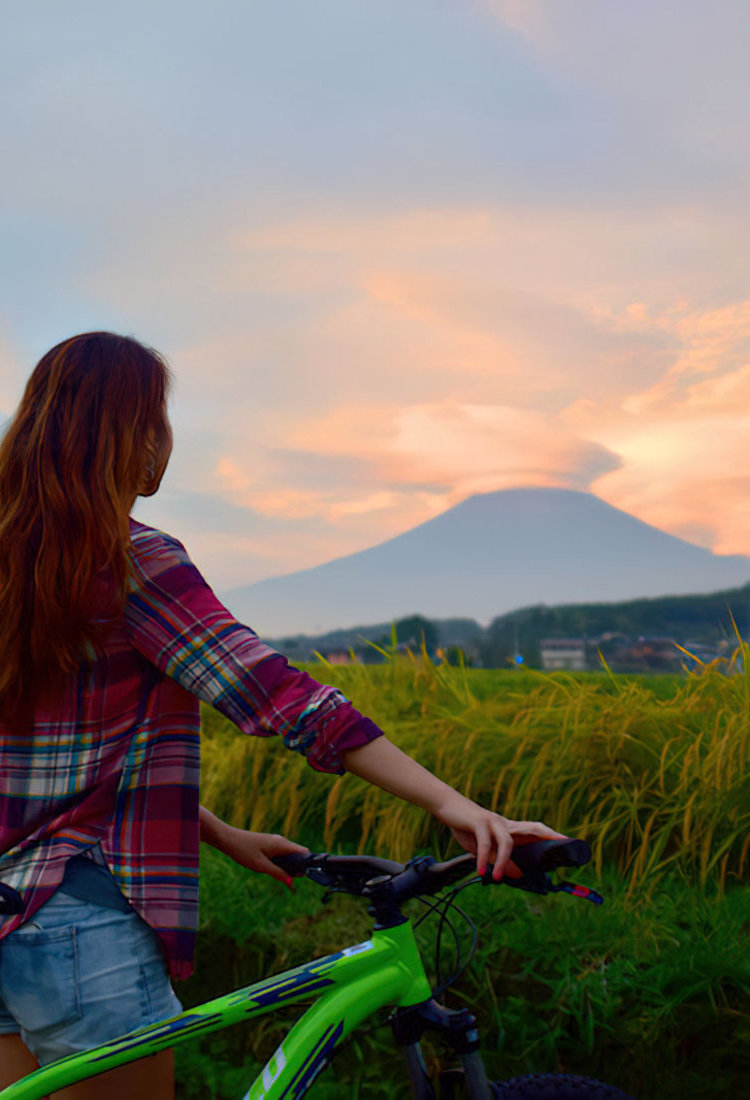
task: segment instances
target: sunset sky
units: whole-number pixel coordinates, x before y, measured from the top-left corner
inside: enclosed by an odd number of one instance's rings
[[[481,491],[533,485],[582,488],[652,524],[719,552],[750,554],[750,64],[750,6],[743,0],[206,0],[132,0],[126,7],[93,0],[35,0],[6,12],[0,44],[2,167],[0,174],[0,420],[12,413],[33,364],[51,345],[75,332],[102,328],[129,333],[165,352],[174,369],[174,456],[159,496],[138,506],[136,516],[179,536],[218,591],[319,563],[384,540]]]

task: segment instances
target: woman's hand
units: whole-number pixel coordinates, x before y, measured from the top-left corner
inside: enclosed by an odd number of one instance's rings
[[[509,858],[514,845],[542,839],[559,839],[562,835],[540,822],[515,821],[483,808],[453,790],[444,801],[433,810],[434,816],[449,827],[454,837],[465,850],[477,856],[477,870],[480,875],[484,873],[488,865],[493,864],[492,880],[497,881],[506,873],[511,877],[518,877],[518,870]]]
[[[224,851],[236,862],[254,871],[267,874],[292,889],[292,878],[272,862],[273,857],[295,853],[308,853],[308,849],[277,834],[268,834],[230,828],[231,832],[225,843]]]
[[[454,836],[466,850],[477,856],[477,869],[482,874],[490,861],[494,864],[493,879],[498,880],[507,869],[512,878],[514,867],[509,857],[514,844],[537,839],[557,839],[563,835],[538,822],[516,822],[482,808],[440,780],[382,736],[345,754],[344,763],[347,770],[399,797],[422,807],[451,829]]]
[[[292,889],[293,879],[271,861],[274,857],[298,852],[307,853],[308,849],[277,834],[268,834],[239,829],[228,825],[201,805],[200,810],[200,837],[202,841],[220,850],[241,865],[258,872],[267,874]]]

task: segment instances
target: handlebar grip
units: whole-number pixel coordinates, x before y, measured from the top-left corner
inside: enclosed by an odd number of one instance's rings
[[[591,848],[587,842],[580,839],[562,838],[558,839],[534,841],[527,844],[514,847],[510,858],[521,871],[536,869],[546,871],[561,867],[580,867],[591,860]]]
[[[501,884],[544,895],[554,888],[547,872],[562,867],[578,867],[588,862],[591,858],[591,849],[586,841],[566,837],[558,839],[533,841],[515,846],[511,853],[510,860],[517,872],[510,868],[501,880]],[[492,868],[488,868],[482,880],[485,883],[492,883]]]
[[[272,862],[292,877],[299,877],[304,876],[307,867],[310,860],[310,853],[302,853],[294,852],[284,855],[273,857],[271,861]]]

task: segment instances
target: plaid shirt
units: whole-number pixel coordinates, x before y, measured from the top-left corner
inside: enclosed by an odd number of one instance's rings
[[[382,732],[333,688],[321,686],[235,620],[214,595],[177,540],[130,519],[132,575],[124,616],[112,618],[106,643],[88,655],[60,701],[37,705],[32,736],[20,736],[0,723],[0,879],[23,893],[25,912],[0,923],[0,938],[30,918],[61,883],[67,859],[88,849],[104,859],[131,905],[159,933],[172,976],[185,979],[191,971],[198,905],[199,789],[199,699],[217,708],[248,735],[280,734],[286,746],[304,754],[315,770],[342,773],[341,753],[376,738]]]

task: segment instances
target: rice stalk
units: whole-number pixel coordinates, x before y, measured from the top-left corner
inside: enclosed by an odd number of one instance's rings
[[[467,795],[511,818],[541,819],[572,834],[583,831],[592,844],[597,867],[612,859],[636,889],[674,867],[701,882],[743,878],[750,848],[750,662],[743,641],[731,666],[704,665],[691,675],[656,681],[600,674],[581,675],[479,670],[435,664],[426,652],[398,654],[393,636],[391,647],[375,647],[387,659],[384,665],[316,666],[311,673],[328,676],[401,747]],[[203,717],[202,801],[233,823],[320,839],[315,842],[410,856],[418,844],[446,844],[446,835],[423,814],[350,777],[337,778],[314,773],[297,754],[286,754],[275,738],[244,738],[223,718],[206,707]]]

